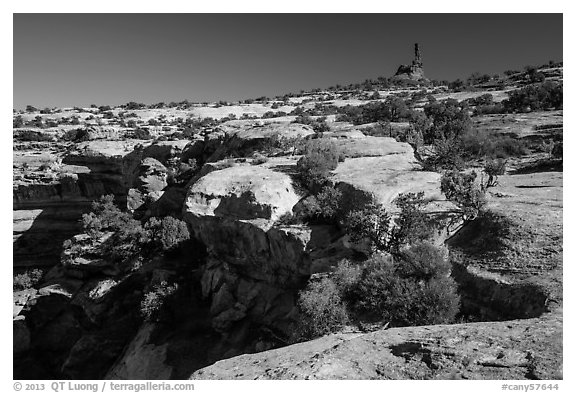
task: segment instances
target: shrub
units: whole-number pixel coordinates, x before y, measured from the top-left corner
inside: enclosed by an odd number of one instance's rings
[[[335,332],[341,329],[348,321],[348,315],[344,304],[341,298],[340,293],[336,285],[331,279],[325,277],[321,279],[322,280],[310,282],[307,287],[299,293],[299,299],[298,304],[302,315],[295,330],[294,339],[301,340],[311,339]]]
[[[360,242],[367,238],[369,242],[371,252],[378,250],[387,250],[389,243],[390,215],[380,206],[372,204],[358,210],[353,210],[348,214],[344,223],[346,231],[350,238],[354,242]]]
[[[350,294],[350,298],[353,303],[352,308],[360,318],[364,319],[388,322],[392,326],[404,326],[423,325],[452,322],[459,310],[459,298],[456,285],[452,278],[446,277],[444,268],[434,268],[434,264],[440,260],[426,261],[427,254],[420,251],[424,257],[418,258],[419,252],[412,250],[413,254],[409,257],[419,261],[421,265],[413,263],[410,268],[403,268],[407,271],[418,276],[401,275],[403,260],[395,260],[389,256],[380,256],[371,259],[366,262],[359,280]],[[438,258],[438,254],[432,254],[429,248],[428,252],[432,258]]]
[[[506,161],[500,159],[497,160],[491,160],[487,161],[484,167],[484,172],[488,175],[488,179],[485,185],[486,188],[493,187],[499,184],[497,180],[499,176],[504,174],[506,170]]]
[[[396,122],[410,117],[411,113],[403,99],[396,97],[389,97],[383,102],[371,102],[357,107],[348,105],[344,107],[338,108],[339,114],[336,119],[339,121],[347,121],[357,125],[381,121],[385,121]]]
[[[79,128],[77,129],[73,129],[66,132],[62,137],[63,140],[68,141],[77,142],[81,142],[90,140],[90,134],[88,129],[83,128]]]
[[[462,169],[464,166],[464,161],[463,157],[464,153],[464,149],[462,141],[459,137],[455,137],[451,138],[440,138],[433,141],[433,152],[427,157],[426,157],[423,163],[425,169],[432,170],[445,170]]]
[[[351,292],[361,277],[363,268],[362,264],[352,262],[346,259],[342,259],[338,264],[332,273],[331,278],[334,282],[339,290],[343,299],[349,298]]]
[[[303,114],[298,115],[296,119],[291,123],[296,123],[301,124],[308,125],[312,126],[313,130],[317,133],[329,131],[330,129],[326,122],[326,117],[324,116],[316,119],[312,119],[308,114],[303,113]]]
[[[137,127],[139,128],[134,129],[132,132],[127,134],[127,138],[136,139],[148,140],[153,138],[149,130],[142,128]]]
[[[18,132],[15,136],[15,139],[19,141],[40,142],[45,142],[52,141],[52,137],[51,136],[41,132],[26,130]]]
[[[42,270],[38,269],[32,269],[34,270],[29,270],[24,273],[18,274],[13,277],[13,291],[19,291],[31,288],[38,283],[41,279],[43,275]]]
[[[24,121],[22,116],[20,115],[18,115],[14,117],[13,122],[13,128],[19,128],[24,126]]]
[[[427,242],[416,242],[401,251],[397,256],[402,262],[397,264],[396,273],[405,278],[412,278],[420,280],[429,280],[435,277],[446,277],[450,274],[451,267],[447,257],[446,250],[435,246]]]
[[[513,91],[509,93],[509,98],[503,102],[507,110],[511,112],[523,112],[529,110],[541,110],[550,108],[561,109],[563,105],[563,88],[561,84],[549,81],[528,86]]]
[[[427,203],[424,199],[424,192],[410,193],[400,194],[395,200],[395,204],[400,210],[400,212],[395,220],[391,233],[390,240],[390,248],[396,250],[406,244],[430,239],[434,235],[435,224],[431,218],[422,210]]]
[[[155,286],[148,292],[144,296],[140,304],[140,312],[146,321],[158,321],[162,319],[162,314],[163,308],[170,297],[174,295],[178,288],[178,284],[176,283],[169,285],[166,281],[162,281],[161,283]]]
[[[123,212],[113,203],[114,197],[109,195],[102,197],[92,205],[92,212],[83,215],[82,220],[85,233],[89,235],[92,240],[92,246],[96,248],[96,252],[108,260],[122,264],[130,263],[133,268],[157,252],[170,252],[177,251],[182,244],[191,237],[186,224],[182,221],[172,217],[165,217],[160,220],[152,217],[143,227],[140,221],[136,220],[127,212]],[[66,243],[65,248],[74,247],[71,243]],[[69,255],[74,250],[68,250]],[[78,250],[81,254],[84,250]]]
[[[466,221],[470,221],[476,218],[483,208],[485,204],[485,192],[482,186],[476,183],[477,172],[463,173],[456,171],[449,171],[444,173],[441,179],[441,190],[445,195],[448,200],[456,204],[461,210],[462,218]]]
[[[320,189],[327,184],[330,171],[335,169],[340,161],[343,161],[344,158],[337,146],[333,141],[318,139],[314,139],[307,142],[303,148],[303,156],[299,160],[296,167],[301,181],[306,187],[314,192]]]
[[[524,141],[508,136],[504,136],[491,133],[470,132],[463,137],[462,142],[463,155],[467,158],[480,158],[485,157],[493,159],[498,158],[518,157],[527,154],[528,150]]]
[[[168,216],[158,220],[157,218],[153,217],[147,222],[144,228],[151,231],[151,238],[160,247],[162,251],[172,251],[178,247],[183,242],[191,238],[188,229],[187,224],[183,221],[170,216]]]
[[[94,238],[98,238],[103,231],[120,231],[130,227],[136,226],[140,223],[133,219],[130,214],[121,211],[114,203],[114,195],[104,195],[106,196],[101,196],[99,200],[92,203],[92,212],[83,215],[82,218],[83,225],[85,232]]]
[[[139,221],[131,219],[130,223],[119,229],[110,236],[100,247],[100,251],[104,258],[123,265],[137,261],[144,257],[146,253],[145,249],[149,245],[150,241],[149,233],[143,229]]]
[[[305,222],[318,223],[329,223],[333,224],[337,223],[342,197],[341,191],[330,185],[325,185],[316,195],[312,195],[303,200],[301,208],[298,214],[298,218]]]
[[[474,110],[474,115],[493,114],[502,114],[507,113],[507,110],[505,106],[501,103],[494,103],[492,104],[485,104],[476,106]]]
[[[452,99],[448,99],[441,102],[428,103],[424,108],[425,115],[432,120],[432,125],[424,136],[426,143],[432,143],[436,140],[454,140],[461,137],[471,129],[471,121],[466,107],[461,104],[456,100]]]

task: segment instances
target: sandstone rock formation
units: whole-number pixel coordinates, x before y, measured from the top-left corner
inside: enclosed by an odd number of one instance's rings
[[[192,374],[189,379],[402,379],[562,379],[562,359],[556,355],[562,351],[562,316],[555,314],[544,318],[501,322],[396,328],[364,334],[354,333],[331,335],[312,341],[256,354],[244,355],[221,361]]]
[[[223,360],[192,374],[191,379],[556,379],[562,379],[562,291],[562,222],[560,218],[562,207],[562,173],[515,174],[504,176],[499,186],[489,193],[488,208],[502,217],[489,225],[481,220],[462,229],[447,242],[451,248],[468,255],[469,266],[455,264],[452,274],[460,286],[463,316],[484,322],[459,324],[396,328],[365,333],[343,333],[270,351]],[[541,244],[538,248],[528,246],[527,242]],[[501,227],[510,219],[510,227]],[[494,231],[499,233],[498,241]]]
[[[292,139],[302,138],[315,134],[311,126],[294,123],[278,122],[263,122],[253,121],[235,120],[224,123],[218,127],[224,135],[222,142],[219,146],[208,159],[209,162],[217,161],[229,155],[244,157],[263,147],[263,145],[273,140]]]
[[[209,173],[192,185],[187,194],[184,210],[184,219],[188,222],[196,237],[206,245],[209,257],[202,280],[203,293],[212,299],[211,311],[214,317],[214,327],[225,332],[234,323],[242,320],[249,315],[259,322],[286,327],[294,310],[293,293],[285,292],[289,288],[296,288],[304,281],[309,273],[304,251],[310,235],[306,229],[286,227],[273,227],[274,222],[282,215],[289,212],[299,199],[295,193],[288,175],[257,166],[237,166]]]
[[[128,188],[126,182],[126,173],[132,170],[140,162],[132,159],[132,150],[140,141],[120,143],[116,141],[90,141],[75,145],[72,150],[55,154],[50,159],[51,168],[41,171],[35,167],[23,170],[24,174],[13,182],[14,266],[48,266],[57,264],[62,247],[62,242],[71,236],[77,234],[81,228],[79,218],[89,209],[91,202],[102,195],[113,194],[120,203],[126,200]],[[15,157],[15,165],[21,165],[19,157]],[[24,162],[30,167],[34,164],[28,160]]]
[[[415,45],[415,57],[411,64],[412,65],[400,65],[394,77],[396,79],[407,79],[417,81],[428,81],[428,79],[424,76],[424,72],[422,59],[418,44],[417,42]]]

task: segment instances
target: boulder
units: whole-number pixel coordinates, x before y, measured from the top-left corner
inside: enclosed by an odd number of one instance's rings
[[[158,141],[144,148],[142,154],[142,158],[153,158],[165,165],[167,165],[171,159],[179,157],[182,153],[185,148],[190,142],[187,140],[176,140],[172,141]]]
[[[232,167],[209,173],[192,185],[187,194],[185,205],[185,215],[192,224],[205,218],[222,218],[230,220],[241,220],[259,226],[267,226],[284,214],[291,211],[292,207],[298,202],[299,198],[294,191],[291,180],[288,175],[257,166],[243,166]],[[202,236],[201,230],[197,230],[200,237]]]
[[[159,161],[153,158],[147,157],[142,160],[139,166],[136,170],[136,174],[133,185],[137,189],[147,194],[156,191],[162,191],[167,185],[167,179],[168,175],[166,167]]]

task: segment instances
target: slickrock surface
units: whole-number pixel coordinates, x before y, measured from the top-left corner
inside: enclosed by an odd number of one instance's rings
[[[562,349],[562,317],[557,313],[544,318],[499,322],[396,328],[363,334],[354,333],[332,335],[308,342],[256,354],[250,354],[220,361],[191,375],[189,379],[562,379],[562,358],[558,356]]]

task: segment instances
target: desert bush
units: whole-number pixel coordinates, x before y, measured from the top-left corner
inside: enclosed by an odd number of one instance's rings
[[[160,220],[154,217],[153,217],[145,224],[144,229],[150,231],[150,236],[152,241],[155,242],[162,251],[174,251],[182,243],[190,239],[190,234],[186,223],[183,221],[170,216],[166,216]]]
[[[407,106],[404,100],[398,97],[389,97],[383,102],[371,102],[357,107],[348,105],[344,107],[338,108],[339,114],[337,117],[337,121],[346,121],[357,125],[382,121],[396,122],[410,117],[411,112]]]
[[[345,259],[341,260],[333,271],[330,277],[334,282],[340,292],[342,299],[347,299],[357,283],[360,279],[362,274],[363,266],[361,263],[355,263]]]
[[[104,258],[120,264],[125,264],[135,259],[143,254],[143,249],[150,241],[150,237],[149,232],[144,229],[139,221],[132,218],[130,214],[126,212],[122,212],[113,202],[114,198],[112,195],[103,196],[92,204],[92,212],[83,215],[82,220],[85,233],[89,235],[92,239],[94,244],[97,244],[99,252]],[[105,232],[112,234],[101,244],[98,244],[99,241]]]
[[[486,188],[493,187],[498,185],[498,176],[503,175],[506,170],[506,161],[501,159],[491,160],[487,161],[485,165],[483,171],[489,176],[485,185]]]
[[[104,195],[98,200],[93,202],[91,207],[92,211],[83,215],[82,218],[83,227],[86,233],[90,235],[94,238],[98,238],[105,231],[120,231],[137,225],[140,223],[133,219],[129,213],[123,212],[114,204],[114,195]]]
[[[19,132],[15,135],[14,139],[18,141],[29,142],[43,142],[52,141],[52,137],[44,133],[35,131],[28,130],[24,130]]]
[[[170,217],[165,217],[161,219],[152,218],[143,226],[141,222],[133,218],[129,213],[121,211],[114,203],[114,197],[109,195],[102,197],[92,205],[92,212],[83,215],[82,220],[85,233],[89,235],[92,240],[92,245],[102,257],[117,263],[124,268],[136,266],[156,253],[161,252],[167,253],[177,251],[181,245],[189,239],[190,235],[187,226],[183,221]],[[73,247],[72,243],[66,243],[65,248]]]
[[[459,310],[459,297],[457,293],[457,287],[453,279],[447,276],[444,267],[447,263],[442,253],[432,251],[431,247],[418,246],[408,254],[403,259],[380,255],[367,261],[364,265],[360,278],[349,294],[352,309],[358,318],[386,322],[393,326],[406,326],[423,325],[452,322]],[[413,261],[410,267],[403,267],[407,260]],[[437,269],[436,264],[441,264]]]
[[[18,274],[13,277],[13,291],[18,291],[27,289],[31,288],[38,283],[41,279],[43,275],[43,271],[39,269],[32,269],[34,270],[29,270],[24,273]]]
[[[369,242],[371,252],[388,249],[389,244],[390,224],[391,218],[384,208],[378,205],[372,204],[360,209],[349,212],[345,220],[344,224],[346,232],[352,241],[357,243],[367,239]]]
[[[148,140],[153,138],[149,130],[142,128],[137,127],[131,132],[126,134],[127,138],[136,139]]]
[[[507,110],[512,112],[537,111],[552,108],[557,109],[561,109],[563,105],[563,86],[555,82],[548,81],[541,83],[528,86],[509,92],[509,99],[502,101]]]
[[[433,237],[436,225],[432,219],[423,210],[427,203],[424,199],[424,192],[416,193],[404,193],[399,195],[395,200],[395,205],[401,210],[394,221],[394,225],[391,230],[389,245],[390,250],[398,250],[404,245],[416,242],[428,240]]]
[[[322,139],[313,139],[304,144],[303,148],[303,156],[299,160],[296,167],[300,179],[304,186],[315,193],[327,184],[329,173],[336,168],[339,162],[344,160],[344,157],[337,146],[333,141]]]
[[[120,228],[111,235],[99,248],[100,252],[104,258],[123,266],[128,266],[129,263],[133,263],[142,259],[147,254],[145,250],[150,248],[150,233],[144,229],[139,221],[131,219],[129,223]]]
[[[90,138],[90,134],[88,130],[88,129],[83,128],[79,128],[77,129],[73,129],[66,132],[61,138],[65,141],[78,142],[88,141]]]
[[[20,128],[24,126],[24,121],[22,116],[20,115],[18,115],[13,118],[13,128]]]
[[[367,136],[382,137],[391,137],[393,132],[390,122],[379,122],[372,126],[368,126],[361,129],[362,133]]]
[[[158,321],[162,319],[162,314],[163,308],[170,297],[174,295],[178,289],[178,284],[176,283],[169,285],[167,281],[162,281],[160,284],[153,286],[153,288],[145,294],[140,304],[140,312],[146,321]]]
[[[507,110],[505,106],[501,103],[494,103],[492,104],[485,104],[479,105],[474,108],[474,115],[493,114],[502,114],[507,113]]]
[[[445,101],[430,103],[424,107],[424,112],[428,118],[430,118],[432,122],[431,126],[424,136],[426,143],[432,143],[437,140],[452,140],[460,138],[470,130],[472,125],[467,108],[456,100],[452,99],[447,99]]]
[[[487,93],[480,96],[474,98],[470,98],[466,100],[468,105],[473,106],[485,105],[489,105],[493,103],[493,95],[489,93]]]
[[[121,106],[121,107],[127,110],[135,110],[142,109],[146,108],[146,105],[142,103],[137,103],[132,101],[125,104]]]
[[[528,150],[526,144],[523,140],[491,133],[470,132],[463,136],[461,144],[462,155],[468,159],[480,158],[485,157],[491,159],[499,158],[518,157],[527,154]]]
[[[316,195],[312,195],[303,200],[301,207],[298,213],[298,219],[304,222],[315,223],[326,223],[335,224],[338,222],[339,214],[341,207],[342,194],[340,190],[331,185],[325,185]]]
[[[348,321],[348,316],[345,305],[342,300],[338,289],[335,283],[329,278],[325,277],[321,279],[322,280],[310,282],[306,288],[299,293],[299,299],[298,303],[301,313],[301,317],[295,330],[294,339],[298,341],[316,338],[340,330]]]
[[[434,171],[441,170],[463,169],[465,162],[463,157],[464,155],[464,148],[462,140],[458,137],[453,137],[449,138],[441,138],[434,140],[431,153],[424,159],[423,164],[425,169]]]
[[[396,273],[405,278],[414,278],[420,280],[429,280],[436,277],[447,277],[450,273],[451,267],[446,250],[443,248],[434,246],[430,243],[423,241],[418,241],[411,244],[394,256],[401,262],[397,264]]]
[[[304,124],[305,125],[310,125],[316,133],[329,131],[330,129],[326,122],[326,118],[325,116],[315,119],[311,118],[308,114],[304,113],[298,116],[292,123]]]
[[[476,172],[464,173],[453,170],[445,172],[441,179],[441,190],[449,201],[453,202],[460,208],[462,218],[466,221],[474,220],[482,210],[486,202],[485,197],[485,191],[483,187],[476,182],[477,175]]]

